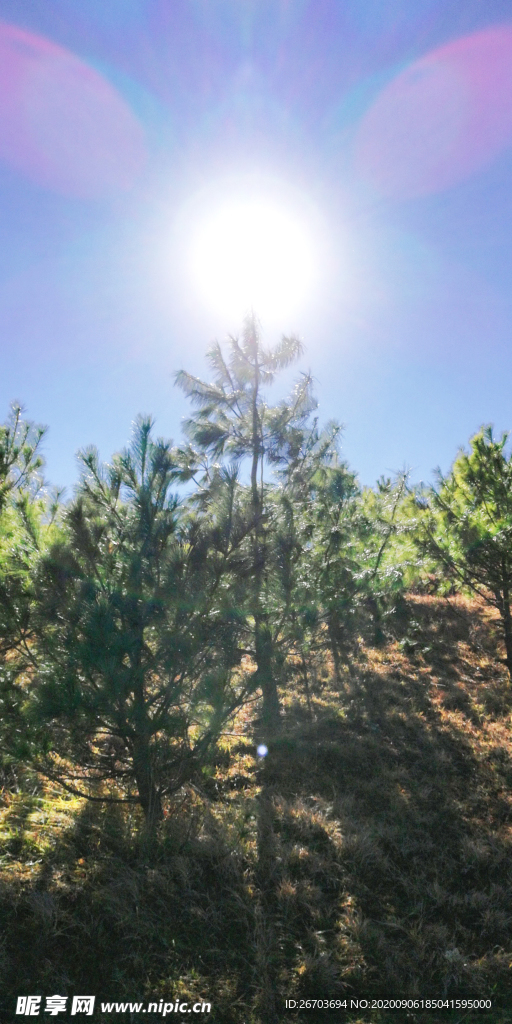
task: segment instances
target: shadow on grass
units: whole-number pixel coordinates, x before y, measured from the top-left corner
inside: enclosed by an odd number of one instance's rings
[[[0,913],[8,944],[2,972],[3,1020],[14,1019],[15,998],[20,994],[93,993],[103,1001],[180,1000],[222,1002],[220,1022],[239,1023],[238,996],[251,988],[251,904],[247,893],[242,858],[227,845],[198,802],[196,808],[179,811],[164,824],[161,835],[150,851],[142,833],[117,805],[85,805],[71,828],[64,831],[46,854],[35,877],[28,880],[13,879],[3,885],[0,896]],[[111,1020],[111,1015],[95,1015],[95,1019]]]
[[[376,650],[364,647],[343,687],[327,677],[311,686],[312,723],[300,679],[285,699],[284,731],[265,761],[255,763],[245,741],[222,755],[203,795],[192,789],[181,795],[152,849],[143,843],[137,813],[92,804],[81,809],[71,827],[63,829],[30,878],[6,876],[0,901],[6,944],[2,973],[6,1020],[12,1019],[16,994],[90,991],[104,1000],[197,999],[212,1002],[214,1024],[259,1024],[300,1018],[284,1008],[284,999],[427,998],[494,998],[497,1021],[504,1022],[512,999],[509,964],[512,927],[510,868],[511,811],[507,783],[510,779],[509,688],[501,668],[492,663],[494,636],[473,606],[428,599],[415,602],[411,644]],[[339,1008],[328,1019],[422,1024],[439,1019],[430,1012],[352,1015]],[[269,978],[275,990],[270,1018],[264,990]],[[307,1011],[310,1024],[327,1020],[325,1011]],[[26,817],[20,824],[21,845],[30,843]]]
[[[325,698],[314,727],[296,727],[275,746],[267,777],[292,807],[316,793],[326,829],[338,833],[333,868],[311,874],[322,891],[324,910],[315,927],[330,940],[323,956],[331,974],[331,996],[339,993],[399,997],[471,997],[497,995],[504,1006],[511,1006],[512,994],[508,951],[512,937],[512,893],[509,870],[511,849],[510,750],[482,718],[482,690],[491,685],[500,718],[509,703],[508,683],[501,669],[480,662],[481,651],[471,646],[475,614],[471,608],[466,615],[454,614],[440,602],[432,602],[427,615],[419,608],[417,633],[422,645],[411,661],[400,651],[362,653],[356,673],[341,696],[341,707],[326,712]],[[328,990],[326,978],[320,987],[314,970],[304,970],[300,990],[312,997]],[[316,846],[305,825],[293,853],[306,864],[309,856],[299,851]],[[298,709],[291,703],[288,710],[289,723],[298,720]]]

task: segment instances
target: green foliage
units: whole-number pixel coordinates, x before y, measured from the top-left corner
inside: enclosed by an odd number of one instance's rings
[[[10,498],[28,489],[32,494],[41,483],[37,472],[44,466],[40,453],[40,447],[46,428],[32,424],[22,418],[22,406],[13,402],[7,422],[0,426],[0,513],[4,509]]]
[[[310,530],[312,541],[310,576],[315,578],[316,597],[319,623],[327,627],[317,634],[316,645],[320,647],[327,641],[339,676],[342,662],[348,663],[357,636],[369,634],[374,643],[383,643],[387,635],[386,623],[403,605],[404,567],[403,535],[408,528],[404,511],[406,496],[406,479],[403,473],[395,481],[382,480],[375,491],[359,488],[355,475],[336,458],[317,473],[310,503]]]
[[[300,530],[296,505],[300,492],[305,498],[311,477],[321,458],[322,445],[315,424],[308,423],[315,406],[310,375],[303,375],[289,399],[272,406],[267,403],[266,390],[274,381],[277,373],[296,359],[302,352],[301,343],[294,337],[285,338],[272,350],[263,347],[256,318],[252,315],[246,319],[241,338],[231,338],[226,357],[218,343],[209,350],[208,359],[214,374],[213,383],[206,383],[182,371],[176,377],[177,383],[198,409],[197,415],[186,422],[186,432],[190,443],[178,452],[183,480],[195,479],[200,489],[203,510],[207,509],[211,496],[218,500],[219,482],[237,474],[248,459],[250,480],[245,495],[240,484],[237,493],[238,509],[246,508],[245,545],[237,547],[240,566],[244,567],[246,597],[243,603],[246,634],[253,628],[249,649],[256,663],[254,683],[263,693],[263,727],[267,737],[278,731],[280,718],[277,684],[291,610],[292,566],[297,560]],[[267,478],[269,468],[274,469],[280,482]],[[224,475],[219,473],[218,459],[224,467]]]
[[[512,625],[510,608],[512,581],[512,459],[505,451],[508,436],[505,432],[498,441],[494,439],[491,427],[485,427],[470,440],[470,453],[461,450],[447,478],[439,475],[439,488],[432,492],[431,511],[422,518],[420,542],[425,550],[436,558],[447,576],[459,586],[467,587],[499,610],[506,650],[506,663],[512,675]]]
[[[30,949],[22,969],[19,958],[1,962],[10,991],[94,990],[100,982],[108,999],[154,996],[210,997],[220,1022],[276,1020],[280,998],[341,997],[348,991],[414,997],[428,990],[463,997],[499,989],[509,997],[510,895],[505,887],[509,856],[505,790],[510,781],[509,686],[494,658],[496,627],[477,602],[420,596],[435,566],[444,585],[470,589],[499,611],[511,671],[510,585],[512,526],[512,460],[489,428],[481,431],[432,493],[408,488],[405,473],[364,490],[340,455],[338,425],[317,426],[310,376],[303,376],[288,399],[271,405],[266,390],[303,349],[294,337],[266,350],[253,315],[224,351],[216,344],[209,353],[211,384],[181,372],[176,381],[195,405],[182,446],[153,438],[151,420],[138,419],[130,447],[103,466],[93,448],[81,453],[82,476],[74,498],[65,508],[49,507],[39,486],[41,429],[24,422],[17,406],[0,433],[0,696],[3,781],[14,791],[18,765],[29,765],[47,778],[6,797],[0,817],[6,864],[16,878],[1,904],[14,946]],[[253,742],[270,737],[270,757],[256,760]],[[409,617],[408,635],[395,644],[399,616]],[[178,484],[187,484],[186,498],[173,494]],[[54,782],[70,792],[56,798]]]
[[[13,402],[8,419],[0,428],[0,746],[0,770],[7,778],[28,760],[34,741],[33,730],[28,729],[23,712],[26,701],[26,681],[33,664],[32,640],[33,612],[32,574],[35,563],[53,531],[54,510],[50,509],[42,489],[43,460],[40,451],[45,429],[23,419],[21,406]]]
[[[106,1024],[110,1015],[101,1015],[98,1001],[209,1000],[216,1024],[269,1024],[268,1004],[274,1002],[277,1019],[301,1020],[301,1013],[284,1009],[284,999],[363,999],[472,999],[493,999],[492,1022],[506,1024],[511,997],[510,958],[512,904],[507,793],[510,787],[510,695],[504,671],[493,663],[494,635],[476,600],[415,597],[412,601],[426,655],[412,663],[397,646],[359,646],[351,677],[341,689],[329,670],[312,687],[313,721],[309,721],[299,675],[283,697],[284,732],[263,768],[241,731],[245,715],[230,728],[240,735],[227,738],[212,770],[210,798],[187,786],[169,802],[169,811],[149,852],[136,806],[84,804],[55,792],[15,795],[0,808],[0,838],[3,854],[0,912],[7,940],[2,961],[1,1020],[12,1021],[19,992],[96,993],[98,1018]],[[262,877],[257,844],[259,789],[266,778],[269,784],[268,823],[272,841],[266,877]],[[391,1011],[396,1024],[428,1024],[442,1019],[441,1012],[408,1007]],[[333,1011],[330,1019],[384,1023],[386,1015]],[[476,1024],[483,1012],[463,1010],[453,1019]],[[309,1009],[307,1018],[318,1024],[326,1019],[326,1009]],[[133,1013],[137,1024],[149,1015]]]
[[[63,516],[63,535],[40,562],[35,583],[37,606],[37,673],[32,692],[32,717],[48,724],[48,745],[40,769],[72,790],[99,799],[114,795],[101,789],[102,784],[120,784],[119,799],[139,800],[150,823],[162,816],[162,799],[195,775],[238,697],[231,687],[231,666],[229,657],[236,620],[228,616],[220,591],[216,556],[210,557],[207,532],[185,516],[171,490],[177,469],[169,443],[151,438],[151,421],[138,420],[131,447],[114,458],[110,466],[102,466],[92,448],[82,454],[83,476],[77,495]]]
[[[241,339],[230,337],[229,354],[225,356],[219,344],[215,342],[206,355],[214,375],[213,383],[206,383],[182,370],[176,374],[176,383],[198,409],[197,415],[186,422],[185,430],[191,445],[183,451],[184,469],[190,473],[203,465],[205,457],[210,459],[227,458],[236,462],[246,457],[251,457],[253,471],[264,458],[279,465],[290,459],[294,440],[301,440],[297,432],[316,404],[311,395],[311,378],[306,375],[290,400],[273,407],[267,405],[262,389],[271,386],[278,372],[294,362],[302,353],[302,345],[296,337],[286,337],[272,350],[263,348],[256,319],[252,315],[246,319]]]
[[[23,420],[21,407],[13,403],[7,422],[0,426],[0,656],[26,648],[29,631],[29,576],[34,557],[43,542],[45,503],[38,495],[42,483],[40,473],[43,463],[39,450],[46,429]]]

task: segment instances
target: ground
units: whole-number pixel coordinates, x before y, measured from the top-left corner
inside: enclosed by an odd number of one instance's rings
[[[426,1022],[512,1021],[512,889],[510,872],[512,836],[512,689],[501,655],[498,624],[482,605],[466,598],[409,595],[406,634],[377,647],[354,637],[342,679],[337,679],[326,654],[309,658],[309,705],[301,672],[283,693],[283,732],[265,759],[257,758],[253,737],[254,704],[232,722],[216,761],[200,784],[183,790],[169,807],[158,840],[144,838],[137,810],[89,805],[46,788],[36,779],[6,780],[0,824],[3,849],[0,903],[5,939],[1,971],[6,1024],[13,1020],[16,995],[93,992],[102,1000],[203,999],[212,1003],[211,1024],[260,1024],[279,1021]],[[411,1004],[426,999],[492,1000],[494,1009],[475,1014],[465,1006],[436,1010]],[[350,1009],[352,999],[404,998],[412,1005],[402,1010]],[[338,1010],[285,1010],[285,998],[339,1000]],[[112,1021],[115,1017],[97,1012],[93,1020]],[[116,1019],[148,1020],[134,1013]]]

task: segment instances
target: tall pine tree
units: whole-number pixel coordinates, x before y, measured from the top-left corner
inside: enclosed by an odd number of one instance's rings
[[[189,443],[180,451],[184,477],[193,477],[206,490],[219,465],[240,467],[245,461],[248,478],[248,553],[246,569],[248,591],[247,618],[253,629],[252,652],[256,666],[254,685],[261,689],[263,700],[262,720],[264,735],[271,738],[279,729],[280,717],[276,667],[276,638],[283,621],[273,608],[272,596],[275,591],[277,547],[273,530],[280,523],[281,555],[286,547],[282,534],[284,520],[282,498],[287,488],[289,499],[306,463],[306,452],[311,433],[310,415],[317,406],[312,394],[312,381],[310,375],[303,375],[289,399],[274,405],[267,404],[266,392],[278,373],[297,359],[302,352],[302,344],[295,336],[285,337],[271,350],[263,346],[257,319],[252,314],[245,319],[241,338],[230,337],[226,355],[217,342],[209,351],[207,356],[214,378],[208,383],[181,370],[175,381],[197,408],[197,413],[185,423]],[[273,468],[281,479],[281,490],[268,474]],[[288,557],[295,542],[292,538],[288,547]]]

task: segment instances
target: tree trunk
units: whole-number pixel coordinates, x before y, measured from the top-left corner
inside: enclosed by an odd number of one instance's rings
[[[510,677],[512,680],[512,620],[510,608],[510,594],[508,577],[504,567],[503,574],[504,575],[502,597],[500,610],[503,624],[506,653],[506,662]]]
[[[262,596],[265,568],[265,545],[262,525],[263,495],[258,486],[258,468],[263,456],[261,429],[258,410],[259,376],[259,367],[257,349],[255,344],[255,371],[252,406],[252,449],[251,486],[252,506],[255,524],[253,544],[253,582],[254,592],[253,599],[255,626],[255,657],[257,668],[257,679],[263,695],[263,726],[266,739],[276,734],[280,727],[280,711],[277,687],[273,672],[272,657],[272,634],[268,624],[268,616],[262,611]]]
[[[346,667],[351,679],[354,680],[354,673],[348,653],[344,650],[342,641],[340,643],[340,627],[335,624],[333,615],[331,613],[327,619],[327,626],[330,648],[333,658],[335,670],[335,674],[338,684],[342,685],[342,662]]]
[[[311,697],[309,683],[308,668],[307,664],[306,659],[303,652],[301,652],[301,662],[303,674],[305,692],[306,696],[308,711],[309,719],[311,723],[313,720],[313,715],[311,701]]]
[[[256,618],[255,657],[257,668],[257,678],[263,694],[263,709],[262,722],[265,734],[265,739],[270,738],[278,732],[280,727],[280,708],[277,687],[274,675],[272,661],[272,650],[273,644],[272,635],[265,616],[261,615]]]
[[[327,621],[327,627],[330,647],[334,663],[335,673],[337,683],[341,685],[341,672],[340,655],[334,626],[331,615],[329,615]]]
[[[262,788],[258,800],[258,826],[257,849],[258,853],[257,876],[259,899],[256,908],[256,928],[255,939],[258,982],[258,1006],[265,1024],[278,1024],[277,999],[278,980],[277,973],[278,949],[276,938],[275,918],[276,912],[276,858],[273,795],[266,778],[268,767],[266,763],[263,773]]]
[[[367,600],[367,604],[372,618],[373,626],[373,642],[375,646],[381,646],[385,640],[385,635],[382,628],[382,615],[378,600],[375,596],[370,595]]]
[[[139,800],[144,813],[148,829],[153,831],[163,817],[163,811],[160,794],[155,784],[151,762],[150,748],[146,737],[142,736],[137,738],[134,744],[133,755],[134,774],[139,796]]]

